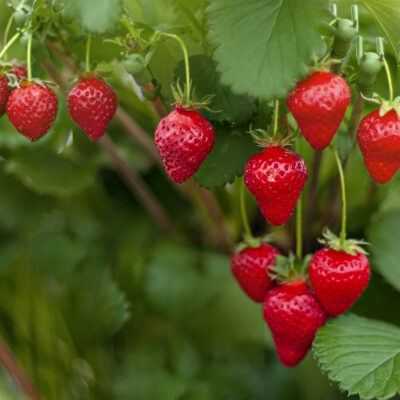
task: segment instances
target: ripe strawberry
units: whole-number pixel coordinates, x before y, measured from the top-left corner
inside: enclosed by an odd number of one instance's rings
[[[239,252],[234,254],[231,261],[231,269],[234,276],[245,293],[253,300],[257,302],[262,302],[264,299],[267,292],[273,285],[273,281],[267,273],[267,267],[275,264],[275,257],[280,253],[277,249],[267,244],[263,243],[258,247],[247,247]]]
[[[200,167],[204,160],[213,148],[215,137],[214,129],[206,119],[193,109],[183,107],[176,103],[174,111],[160,121],[155,133],[155,141],[167,173],[172,180],[177,183],[182,183],[194,175]]]
[[[263,311],[265,320],[271,330],[279,358],[282,364],[288,367],[292,367],[298,364],[306,355],[311,346],[317,330],[324,324],[327,318],[326,314],[312,293],[306,282],[302,280],[298,280],[288,284],[278,285],[270,290],[265,297]]]
[[[356,251],[354,256],[342,250],[334,250],[329,248],[325,248],[314,254],[309,267],[309,271],[310,281],[316,296],[326,312],[333,316],[339,315],[343,313],[351,307],[367,286],[370,275],[369,263],[367,257],[363,254]]]
[[[314,72],[303,81],[297,83],[296,87],[292,93],[290,93],[287,99],[287,105],[296,120],[303,135],[310,144],[314,150],[323,150],[329,145],[344,117],[347,108],[351,99],[351,95],[349,87],[344,79],[338,76],[328,72]]]
[[[359,146],[364,157],[364,161],[367,169],[373,179],[378,183],[382,184],[390,181],[400,166],[400,122],[399,117],[396,111],[393,109],[380,116],[380,110],[376,110],[366,116],[361,122],[358,129],[358,140]]]
[[[110,86],[100,79],[95,77],[87,77],[80,81],[70,92],[67,99],[68,107],[68,111],[71,117],[82,129],[90,139],[94,141],[99,139],[105,132],[116,111],[117,105],[117,98],[115,93]]]
[[[7,116],[18,132],[24,135],[31,141],[35,141],[47,133],[52,126],[57,116],[58,104],[58,98],[52,90],[37,83],[33,82],[28,82],[11,92],[6,107]]]
[[[13,65],[13,69],[7,72],[10,74],[14,74],[19,80],[24,79],[26,79],[28,75],[27,76],[27,71],[26,69],[22,67],[17,65]]]
[[[0,116],[2,116],[6,111],[6,106],[9,95],[8,82],[6,76],[2,75],[0,75]]]
[[[245,167],[244,176],[245,184],[256,199],[266,220],[270,223],[277,226],[284,224],[292,214],[308,176],[308,169],[303,159],[297,154],[292,151],[279,146],[269,146],[263,151],[252,156],[248,161]]]

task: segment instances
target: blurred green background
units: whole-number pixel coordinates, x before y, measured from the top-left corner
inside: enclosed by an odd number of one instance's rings
[[[333,400],[347,398],[321,374],[311,354],[295,369],[287,369],[279,364],[259,305],[252,302],[240,291],[230,272],[230,256],[210,232],[215,224],[201,204],[183,196],[137,142],[131,138],[118,119],[111,123],[108,134],[121,157],[162,204],[175,229],[173,233],[164,231],[132,192],[105,150],[87,138],[68,117],[62,92],[58,89],[60,108],[55,126],[45,138],[33,145],[16,132],[4,116],[0,121],[0,332],[45,399],[52,400],[90,399],[143,400]],[[371,183],[357,148],[347,171],[350,236],[374,238],[398,253],[394,240],[400,231],[400,182],[397,176],[390,185],[378,188]],[[161,0],[127,0],[124,4],[139,23],[160,27],[174,26],[181,29],[192,55],[207,55],[212,51],[205,43],[205,1],[188,2]],[[136,96],[133,81],[119,63],[121,48],[109,43],[103,45],[101,36],[94,36],[92,59],[113,73],[108,79],[118,94],[120,105],[151,137],[158,122],[150,104]],[[400,324],[398,306],[394,311],[387,306],[400,303],[400,295],[375,272],[379,265],[394,263],[393,259],[383,261],[380,254],[370,285],[352,311],[359,314]],[[333,158],[328,153],[323,161],[315,223],[305,228],[311,231],[307,251],[317,248],[330,188],[336,175]],[[152,72],[162,84],[162,93],[168,108],[169,85],[182,58],[179,48],[172,42],[159,47],[154,57]],[[211,191],[219,202],[227,225],[235,240],[240,240],[241,228],[237,181]],[[84,49],[83,31],[74,23],[66,26],[59,15],[55,19],[74,59],[82,57]],[[0,375],[0,398],[6,400],[23,398],[8,376]],[[278,246],[285,252],[293,245],[293,225],[276,230]],[[255,232],[263,233],[265,225],[251,196],[247,198]],[[364,9],[361,16],[366,35],[376,36],[380,32]],[[10,12],[5,0],[0,0],[0,33],[4,31]],[[9,59],[25,60],[25,49],[18,44],[9,53]],[[311,166],[313,153],[307,143],[301,140],[300,153]],[[339,132],[341,151],[347,152],[346,120]],[[50,61],[62,72],[65,68],[63,61],[50,51]],[[377,79],[376,90],[385,95],[385,78],[383,72]],[[329,222],[332,229],[338,228],[337,210],[340,204],[336,204]],[[35,75],[45,79],[46,75],[38,60],[33,65]],[[259,111],[254,120],[267,120],[269,115]],[[198,25],[193,29],[193,15]],[[355,63],[353,54],[348,64]]]

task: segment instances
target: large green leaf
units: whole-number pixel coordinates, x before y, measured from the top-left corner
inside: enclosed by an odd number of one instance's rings
[[[82,28],[93,33],[102,34],[114,29],[122,11],[122,0],[64,0],[64,15],[73,20],[78,21]]]
[[[229,87],[221,85],[219,81],[219,76],[211,59],[206,56],[198,55],[190,58],[190,74],[195,90],[197,99],[200,99],[208,95],[214,95],[208,107],[215,112],[202,111],[202,113],[208,120],[221,122],[226,121],[232,121],[238,124],[248,121],[257,110],[255,102],[246,96],[240,96],[233,94]],[[181,83],[185,82],[185,71],[184,64],[182,61],[175,72],[175,76]]]
[[[206,159],[194,177],[195,181],[204,187],[209,188],[220,186],[232,181],[238,176],[243,174],[244,167],[247,161],[257,150],[257,146],[253,141],[250,134],[244,132],[244,129],[223,127],[217,127],[214,147],[212,151]]]
[[[20,181],[33,190],[43,194],[66,196],[77,192],[87,187],[93,183],[93,174],[91,170],[72,161],[73,160],[58,156],[45,148],[33,146],[34,147],[21,149],[13,154],[11,158],[6,161],[6,170],[16,175]]]
[[[285,97],[288,91],[294,87],[295,81],[305,76],[305,70],[304,65],[311,65],[315,53],[321,55],[325,49],[325,44],[315,30],[325,19],[326,14],[323,10],[327,2],[323,0],[251,0],[247,1],[237,0],[211,0],[211,5],[207,10],[210,32],[208,37],[209,41],[216,49],[214,56],[221,74],[221,82],[231,86],[235,92],[269,100],[275,97]]]
[[[385,278],[390,284],[400,291],[400,270],[399,266],[400,254],[400,247],[398,244],[398,239],[400,236],[400,211],[393,211],[380,214],[373,218],[371,226],[368,233],[368,239],[371,244],[371,260],[373,265]]]
[[[375,399],[389,399],[400,391],[400,329],[392,325],[379,321],[367,319],[352,314],[329,320],[326,325],[319,329],[313,344],[314,354],[318,361],[322,370],[327,373],[329,378],[333,381],[338,382],[341,389],[347,391],[351,394],[358,394],[362,400]]]

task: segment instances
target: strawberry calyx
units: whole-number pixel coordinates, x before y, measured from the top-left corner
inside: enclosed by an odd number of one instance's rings
[[[351,239],[342,240],[336,235],[332,232],[327,229],[323,232],[323,238],[319,239],[318,242],[336,251],[343,251],[353,256],[357,255],[359,253],[366,255],[368,254],[362,246],[370,245],[369,243],[363,240],[359,240]]]
[[[274,135],[271,128],[267,131],[262,129],[253,129],[250,125],[250,130],[248,131],[254,140],[255,143],[264,148],[272,146],[279,147],[287,147],[291,145],[298,134],[298,131],[294,134],[287,137],[282,137],[279,135]]]
[[[268,266],[267,271],[268,275],[274,280],[281,284],[288,284],[297,281],[306,281],[307,277],[307,270],[312,257],[312,255],[307,255],[301,259],[297,257],[292,253],[287,256],[277,255],[275,261],[275,266]]]
[[[383,98],[383,97],[376,93],[373,93],[372,98],[364,96],[361,92],[361,97],[362,95],[363,99],[369,102],[377,104],[380,106],[379,113],[380,117],[382,117],[390,111],[394,110],[397,114],[400,119],[400,96],[397,97],[392,100],[387,100]]]
[[[253,248],[257,248],[261,246],[262,244],[266,243],[270,243],[273,241],[274,235],[270,234],[267,234],[263,236],[259,237],[250,237],[248,234],[244,233],[243,237],[243,241],[238,244],[235,248],[235,252],[239,252],[245,249],[250,247]]]
[[[175,101],[173,105],[178,106],[186,110],[193,110],[204,109],[210,112],[215,112],[207,106],[215,95],[208,95],[198,100],[196,97],[196,92],[194,87],[193,89],[191,81],[188,90],[186,84],[182,87],[178,81],[175,88],[172,84],[171,86],[171,90]]]

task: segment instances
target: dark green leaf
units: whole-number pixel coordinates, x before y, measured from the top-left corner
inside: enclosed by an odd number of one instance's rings
[[[367,400],[375,398],[380,399],[388,399],[393,397],[400,389],[400,329],[392,325],[379,321],[367,319],[352,314],[329,320],[324,327],[320,328],[313,343],[314,354],[318,361],[322,370],[328,374],[329,379],[339,383],[340,388],[352,394],[358,394],[360,399]]]
[[[326,17],[326,13],[321,11],[328,3],[324,0],[310,0],[306,1],[298,0],[252,0],[248,1],[236,0],[212,0],[211,5],[207,11],[209,19],[209,41],[216,49],[214,56],[221,74],[221,82],[231,86],[234,91],[240,94],[248,94],[253,97],[269,100],[277,97],[282,98],[286,96],[288,91],[294,87],[295,82],[305,76],[304,65],[311,65],[315,54],[322,55],[325,50],[325,44],[315,30]]]
[[[251,135],[238,128],[217,127],[214,147],[212,151],[206,159],[194,177],[195,181],[204,187],[209,188],[220,186],[232,181],[238,176],[243,174],[244,167],[247,161],[258,149],[257,145],[253,141]]]
[[[194,86],[197,99],[199,100],[208,95],[214,95],[208,107],[215,112],[209,112],[203,109],[201,112],[208,120],[221,122],[228,121],[232,121],[238,124],[248,121],[257,110],[255,102],[246,96],[240,96],[233,94],[229,87],[221,85],[219,81],[219,76],[215,69],[215,66],[209,57],[200,55],[190,57],[190,75]],[[175,79],[181,83],[185,82],[185,69],[184,64],[182,61],[175,72]]]

